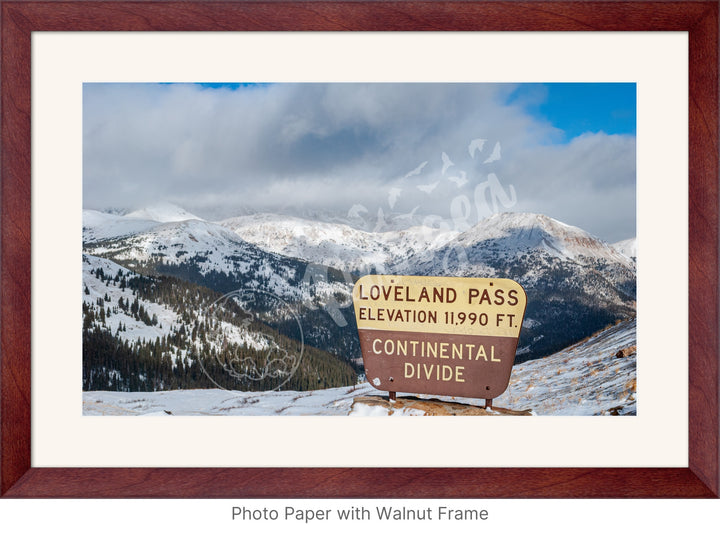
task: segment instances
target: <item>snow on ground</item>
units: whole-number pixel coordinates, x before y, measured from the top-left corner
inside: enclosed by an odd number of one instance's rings
[[[551,414],[558,415],[634,414],[636,413],[636,320],[632,319],[614,326],[564,350],[548,357],[519,364],[513,368],[510,384],[505,393],[494,401],[494,405],[520,410],[529,409],[539,415]],[[618,350],[628,349],[629,355],[616,357]]]
[[[636,413],[636,323],[634,319],[614,326],[586,340],[548,357],[515,365],[508,390],[493,402],[494,406],[521,411],[529,409],[536,415],[632,415]],[[319,415],[349,415],[354,397],[373,395],[387,395],[367,384],[306,392],[285,391],[277,392],[240,392],[221,389],[154,392],[83,392],[83,414],[88,415]],[[423,399],[437,399],[480,406],[484,406],[484,400],[443,396],[415,395]],[[356,410],[352,415],[359,416],[387,415],[387,410],[376,407]],[[397,411],[394,416],[417,415],[417,411]],[[623,357],[616,356],[620,350],[626,350]]]
[[[159,415],[163,416],[178,415],[232,415],[236,416],[269,415],[347,415],[356,396],[378,393],[369,384],[352,387],[344,387],[322,390],[299,392],[293,391],[271,392],[242,392],[217,389],[205,390],[184,390],[157,392],[83,392],[83,414],[88,415]]]

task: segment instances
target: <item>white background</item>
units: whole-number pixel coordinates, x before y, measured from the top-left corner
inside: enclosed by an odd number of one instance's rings
[[[720,503],[716,500],[416,500],[395,501],[391,505],[421,508],[443,505],[458,508],[479,508],[488,510],[488,520],[467,522],[338,521],[335,515],[331,521],[310,523],[277,521],[273,522],[244,522],[231,519],[232,506],[260,509],[264,507],[280,509],[281,517],[286,505],[301,508],[345,508],[355,505],[363,505],[370,509],[391,504],[386,500],[307,500],[301,501],[253,500],[4,500],[0,504],[0,523],[4,533],[53,534],[68,530],[75,535],[108,535],[147,534],[208,535],[276,533],[319,535],[370,534],[385,535],[411,534],[496,535],[544,534],[553,535],[605,535],[609,533],[650,534],[654,535],[712,533],[720,520]]]
[[[538,418],[518,429],[514,419],[499,419],[483,432],[492,433],[496,465],[573,465],[686,466],[686,407],[665,401],[662,384],[686,384],[687,315],[686,226],[687,216],[687,40],[685,34],[592,34],[362,34],[249,35],[235,34],[34,34],[33,43],[33,466],[134,464],[127,452],[140,454],[146,465],[161,465],[160,452],[169,465],[221,465],[223,452],[236,462],[238,444],[256,454],[267,450],[268,443],[250,444],[240,440],[237,429],[251,424],[281,445],[268,455],[277,464],[299,464],[313,453],[296,449],[287,437],[312,425],[327,426],[323,437],[331,441],[321,461],[347,465],[346,459],[325,456],[347,441],[369,437],[384,423],[371,419],[270,419],[225,418],[211,422],[180,420],[153,436],[153,423],[123,418],[82,418],[80,411],[80,319],[66,310],[79,309],[81,201],[81,85],[83,81],[351,81],[371,80],[434,81],[427,68],[428,61],[445,61],[444,81],[621,81],[638,83],[639,417],[626,419]],[[263,532],[323,533],[409,530],[422,533],[451,528],[453,533],[513,533],[527,531],[546,533],[606,533],[608,528],[656,533],[698,530],[719,517],[716,501],[532,501],[490,500],[464,505],[489,509],[490,519],[480,524],[396,523],[241,523],[230,519],[232,505],[284,507],[285,503],[235,500],[149,501],[5,501],[0,502],[0,522],[12,531],[52,533],[68,525],[76,533],[174,532],[248,533]],[[653,288],[663,282],[659,264],[679,282],[678,307],[672,310],[672,323],[678,331],[669,348],[655,342],[653,334],[667,327],[665,308],[653,300]],[[441,432],[408,418],[398,429],[409,444],[457,430],[462,439],[477,438],[438,420]],[[542,446],[542,436],[562,437],[561,457],[539,446],[535,459],[517,444]],[[432,464],[429,446],[422,457],[385,457],[383,464]],[[342,507],[360,502],[311,502],[308,507]],[[186,441],[201,458],[198,463],[179,444]],[[158,452],[146,451],[162,437],[169,439]],[[207,436],[208,429],[214,433],[210,442],[193,442],[190,437]],[[667,245],[658,236],[672,239],[674,253],[667,258]],[[375,465],[381,452],[376,449],[367,462]],[[458,464],[477,464],[470,456]],[[423,507],[431,504],[414,502],[408,506]],[[46,344],[62,338],[64,344]]]

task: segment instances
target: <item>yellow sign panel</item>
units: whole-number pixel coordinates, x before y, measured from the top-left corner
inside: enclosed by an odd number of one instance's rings
[[[359,279],[354,287],[353,298],[358,328],[412,332],[466,334],[495,336],[518,337],[526,304],[526,294],[518,283],[508,279],[400,276],[390,275],[368,275]]]

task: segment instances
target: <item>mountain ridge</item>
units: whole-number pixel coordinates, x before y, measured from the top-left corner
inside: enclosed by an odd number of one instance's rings
[[[392,273],[410,275],[512,278],[522,284],[528,294],[528,307],[518,353],[519,360],[538,358],[552,353],[610,323],[631,316],[635,310],[635,261],[583,230],[541,214],[519,213],[498,213],[461,232],[445,229],[417,228],[370,233],[343,224],[307,221],[296,217],[273,214],[254,214],[214,222],[192,219],[164,223],[84,211],[84,252],[108,258],[140,272],[173,275],[223,293],[241,288],[267,291],[304,311],[303,327],[311,343],[352,361],[360,357],[351,298],[353,280],[366,273]],[[282,318],[265,318],[276,327],[282,327]]]

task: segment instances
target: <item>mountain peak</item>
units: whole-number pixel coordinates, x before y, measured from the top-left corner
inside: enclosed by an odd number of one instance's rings
[[[635,237],[612,244],[615,249],[629,258],[637,258],[637,238]]]
[[[458,239],[458,243],[465,247],[480,247],[485,248],[494,244],[505,255],[536,250],[543,250],[552,256],[562,259],[605,259],[630,268],[632,261],[611,246],[578,227],[572,226],[542,214],[506,212],[492,215],[465,232]]]
[[[581,229],[567,224],[542,214],[519,212],[503,212],[489,216],[464,233],[463,237],[465,241],[471,241],[503,238],[519,233],[527,238],[534,236],[537,240],[551,236],[557,238],[568,238],[596,240],[593,236]]]
[[[156,221],[161,223],[185,221],[186,220],[199,220],[203,221],[203,219],[174,204],[166,202],[161,202],[129,213],[125,217],[133,219],[140,219]]]
[[[491,215],[479,223],[480,225],[510,228],[526,228],[539,227],[549,231],[552,230],[558,230],[576,232],[587,233],[581,229],[567,224],[546,215],[542,214],[527,212],[502,212]]]

